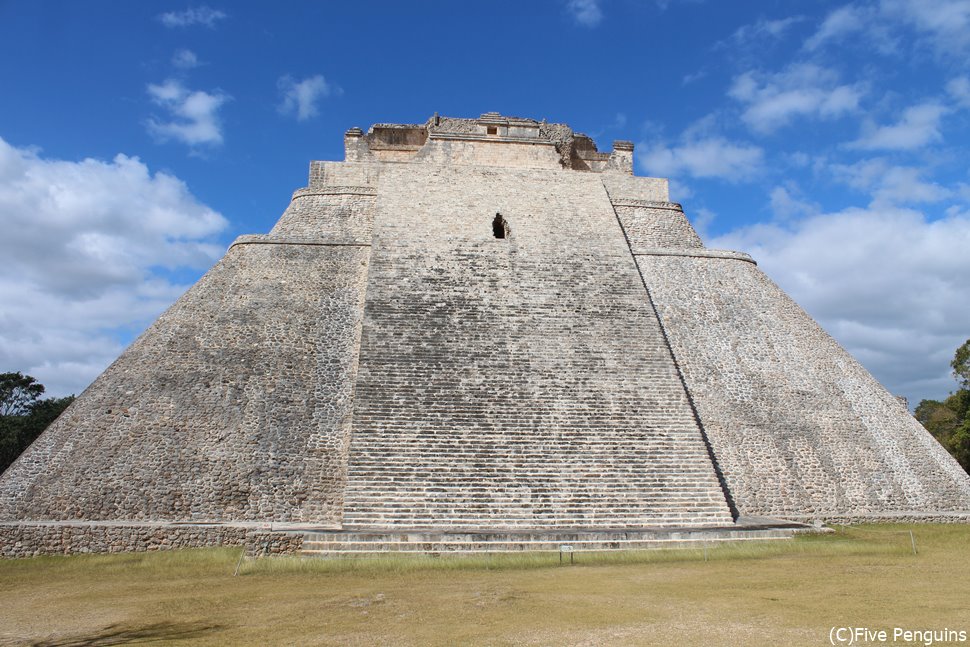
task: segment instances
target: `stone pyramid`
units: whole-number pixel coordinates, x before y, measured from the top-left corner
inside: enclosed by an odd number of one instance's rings
[[[595,532],[655,528],[726,528],[755,517],[798,520],[970,520],[970,477],[884,388],[757,268],[747,254],[705,248],[678,205],[668,200],[667,180],[632,175],[633,144],[617,140],[609,154],[567,126],[488,113],[475,120],[435,117],[420,125],[379,124],[346,132],[344,162],[311,162],[309,179],[268,235],[241,236],[222,259],[120,356],[0,479],[0,552],[7,555],[263,541],[287,551],[306,529],[352,532]]]

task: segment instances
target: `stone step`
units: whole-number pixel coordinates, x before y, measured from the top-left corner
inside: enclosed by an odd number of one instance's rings
[[[654,509],[664,508],[675,509],[720,503],[713,493],[704,497],[682,497],[666,496],[662,493],[655,497],[615,497],[608,507],[604,507],[602,502],[593,496],[583,497],[500,497],[493,494],[477,497],[450,495],[443,493],[433,493],[421,494],[398,492],[398,498],[392,501],[384,499],[379,494],[365,493],[355,497],[354,501],[369,505],[385,505],[389,508],[421,506],[432,507],[455,507],[461,505],[476,505],[483,508],[501,506],[554,510],[568,508],[583,508],[613,510],[637,509],[647,507]]]
[[[526,510],[507,509],[503,510],[462,510],[458,513],[452,508],[376,511],[366,509],[345,512],[342,522],[347,525],[381,523],[400,525],[407,520],[413,521],[410,525],[432,525],[436,523],[446,524],[453,520],[463,520],[464,524],[470,522],[476,527],[502,527],[502,523],[530,523],[546,525],[550,522],[567,523],[571,518],[574,522],[593,523],[601,527],[605,522],[615,526],[638,525],[654,525],[650,522],[668,526],[683,520],[695,520],[709,524],[713,521],[723,521],[731,517],[711,506],[702,508],[653,510],[649,509],[629,510],[623,513],[603,514],[593,510],[571,509],[564,508],[557,513],[536,513]]]
[[[595,464],[602,462],[608,464],[633,460],[647,460],[662,459],[671,463],[680,460],[696,460],[707,456],[706,448],[652,447],[647,443],[635,450],[625,449],[621,447],[611,448],[568,447],[564,446],[540,450],[530,448],[519,451],[505,447],[499,449],[485,450],[458,449],[446,446],[434,445],[425,448],[402,446],[395,449],[388,447],[369,447],[359,453],[361,458],[382,459],[390,459],[397,456],[402,463],[405,455],[430,457],[438,453],[447,451],[454,459],[473,460],[517,460],[525,464],[534,463],[540,465],[553,461],[564,463]]]
[[[707,452],[681,453],[659,451],[640,454],[625,454],[615,453],[599,455],[571,455],[559,453],[542,456],[525,456],[513,454],[464,454],[455,452],[448,463],[458,466],[471,464],[496,465],[521,469],[551,470],[552,466],[573,468],[622,469],[631,472],[646,466],[653,468],[674,468],[684,465],[702,465],[709,460]],[[362,452],[358,458],[362,461],[355,469],[393,465],[403,467],[433,464],[434,453],[427,450],[411,450],[403,449],[394,454],[384,453]]]
[[[349,472],[357,478],[373,477],[382,480],[396,476],[403,478],[426,478],[441,475],[445,477],[452,475],[480,475],[498,478],[514,479],[518,481],[529,480],[561,480],[566,481],[577,480],[600,479],[605,482],[627,482],[633,479],[640,479],[646,482],[665,479],[677,479],[689,482],[693,465],[680,463],[676,465],[659,465],[652,464],[620,470],[605,466],[595,466],[582,471],[575,465],[560,465],[552,464],[542,471],[523,469],[513,466],[496,464],[496,466],[451,464],[437,467],[432,464],[423,465],[412,462],[407,464],[389,463],[376,463],[372,466],[357,466]],[[555,467],[562,467],[558,472]]]
[[[393,442],[411,443],[422,442],[469,446],[464,441],[469,441],[471,447],[488,447],[488,440],[502,439],[517,447],[539,447],[556,445],[575,446],[582,445],[595,448],[635,441],[645,442],[647,446],[689,444],[690,440],[699,435],[696,428],[679,430],[670,428],[647,430],[640,428],[626,430],[617,428],[618,421],[604,420],[602,424],[572,428],[568,433],[514,428],[503,429],[479,428],[472,424],[459,431],[453,431],[445,429],[432,432],[417,432],[411,427],[397,427],[392,420],[373,421],[381,427],[381,441],[386,444]],[[633,449],[628,445],[625,449]]]
[[[602,490],[575,489],[564,483],[560,488],[517,486],[513,484],[506,487],[470,490],[457,483],[453,485],[439,483],[423,487],[406,487],[402,481],[389,481],[385,483],[375,482],[374,489],[364,488],[352,488],[347,491],[354,496],[354,500],[393,503],[377,489],[383,484],[393,486],[398,495],[410,501],[433,500],[441,504],[454,503],[462,501],[479,501],[483,504],[502,502],[524,502],[530,505],[557,505],[578,503],[603,507]],[[671,488],[614,488],[611,492],[611,501],[632,504],[655,504],[660,500],[689,504],[694,502],[721,500],[721,491],[717,488]]]
[[[455,509],[488,511],[503,508],[516,508],[551,512],[569,510],[602,510],[609,514],[616,514],[622,511],[648,509],[659,514],[665,510],[678,510],[717,507],[720,502],[713,497],[700,500],[694,499],[673,499],[666,497],[629,501],[615,500],[607,509],[598,501],[568,499],[564,500],[545,500],[534,502],[528,499],[502,499],[491,497],[487,499],[471,498],[430,498],[410,497],[399,493],[398,498],[393,501],[383,501],[379,495],[371,494],[354,498],[357,505],[380,506],[380,510]],[[347,507],[346,512],[352,512],[355,508]]]
[[[480,505],[519,504],[541,507],[555,507],[565,505],[585,505],[600,508],[606,505],[598,491],[571,491],[566,488],[531,489],[519,490],[512,488],[505,490],[499,488],[471,491],[460,487],[450,488],[402,488],[398,481],[395,489],[401,500],[412,502],[426,501],[438,505],[445,505],[478,501]],[[720,501],[719,497],[721,493],[719,489],[687,490],[673,488],[652,490],[613,490],[609,507],[624,506],[656,505],[661,501],[679,505],[693,505],[698,503]],[[379,491],[367,490],[358,491],[349,490],[354,496],[355,501],[392,504],[400,502],[387,499]]]
[[[479,517],[451,518],[444,516],[403,516],[398,518],[372,517],[345,518],[344,526],[358,529],[379,530],[397,526],[403,527],[414,526],[446,528],[451,529],[474,528],[485,531],[495,528],[509,528],[522,529],[537,528],[549,530],[561,527],[566,523],[580,521],[591,527],[600,528],[646,525],[661,527],[708,526],[713,522],[730,523],[730,517],[713,513],[701,516],[652,516],[648,515],[634,516],[622,516],[607,518],[586,518],[574,516],[566,516],[545,519],[501,517],[483,520]]]
[[[693,455],[705,453],[703,447],[691,446],[692,437],[679,438],[663,441],[643,437],[641,432],[614,439],[599,438],[593,443],[587,435],[580,435],[574,440],[559,438],[545,438],[540,435],[535,435],[525,438],[480,432],[476,434],[468,434],[468,438],[448,436],[444,438],[435,436],[402,437],[386,434],[381,440],[365,447],[369,454],[385,453],[395,455],[403,451],[432,451],[436,449],[447,449],[458,454],[477,454],[501,456],[528,454],[538,458],[555,458],[558,451],[573,450],[580,452],[582,457],[631,455],[646,454],[652,451],[664,453],[668,451]],[[502,446],[496,445],[496,441],[502,441]]]
[[[424,553],[469,553],[537,551],[558,552],[565,543],[575,552],[590,552],[668,548],[696,548],[729,542],[786,540],[802,529],[795,524],[782,527],[759,527],[739,528],[729,524],[720,527],[674,528],[652,528],[648,530],[570,530],[519,532],[445,532],[432,530],[371,533],[347,530],[322,533],[305,533],[301,553],[308,556],[329,556],[355,554],[401,552]]]
[[[385,520],[412,517],[427,517],[444,521],[450,518],[459,519],[479,519],[492,525],[499,519],[532,522],[567,518],[606,520],[657,518],[665,521],[683,518],[691,519],[698,518],[703,519],[718,509],[713,506],[707,506],[688,509],[676,507],[653,508],[649,507],[633,508],[606,513],[594,509],[568,508],[564,507],[555,511],[535,511],[519,508],[498,509],[494,508],[462,508],[458,514],[454,505],[428,508],[407,508],[382,510],[368,507],[358,510],[347,510],[343,516],[345,524],[361,519],[376,519]],[[727,513],[718,517],[728,517]]]
[[[415,513],[430,512],[440,513],[445,511],[464,516],[471,514],[485,514],[492,516],[513,514],[541,516],[558,516],[564,514],[594,514],[599,517],[624,516],[631,514],[660,514],[689,513],[714,507],[715,502],[711,500],[701,502],[661,503],[650,502],[605,506],[588,503],[534,504],[527,502],[494,502],[474,500],[466,501],[401,500],[386,503],[373,499],[361,501],[362,508],[346,507],[345,515],[359,513],[365,509],[372,514],[396,514],[402,511]]]
[[[369,476],[383,480],[388,477],[399,476],[403,478],[427,478],[431,476],[457,474],[463,475],[478,474],[510,478],[520,481],[526,479],[586,480],[591,478],[600,479],[606,482],[615,481],[673,479],[692,481],[690,471],[707,464],[698,461],[691,463],[679,462],[675,464],[652,463],[620,469],[609,466],[578,466],[574,464],[550,464],[541,471],[507,464],[503,465],[498,462],[493,466],[479,465],[471,466],[453,462],[447,465],[436,466],[432,463],[424,464],[402,461],[395,461],[356,466],[349,472],[359,479]]]
[[[410,482],[427,483],[429,478],[435,478],[433,486],[440,487],[439,482],[447,483],[451,480],[463,484],[472,491],[493,490],[504,483],[511,487],[526,487],[538,489],[543,485],[563,487],[590,484],[583,489],[593,490],[600,485],[621,486],[626,485],[628,489],[640,490],[654,486],[660,489],[668,485],[679,488],[706,489],[704,484],[687,475],[614,476],[608,477],[593,474],[577,475],[555,474],[544,475],[513,473],[503,473],[501,478],[490,478],[487,486],[474,486],[475,481],[462,480],[457,477],[467,477],[470,473],[447,470],[439,470],[429,473],[403,474],[393,471],[381,473],[355,472],[356,482],[370,486],[388,483],[405,484]],[[442,479],[440,475],[454,473],[459,476],[452,479]]]
[[[461,474],[448,478],[435,477],[435,473],[426,476],[416,475],[412,477],[399,475],[383,478],[359,478],[350,489],[364,490],[389,485],[414,492],[463,492],[475,495],[506,492],[513,492],[521,496],[523,492],[532,492],[537,496],[558,493],[563,495],[600,496],[605,486],[616,490],[618,495],[625,493],[648,496],[651,492],[667,494],[682,493],[687,497],[701,493],[718,491],[716,486],[682,480],[641,481],[628,479],[583,479],[511,477],[500,478],[481,476],[474,480],[468,480],[474,474]],[[486,485],[470,486],[469,483],[485,483]]]
[[[509,514],[477,515],[473,514],[455,515],[443,510],[437,514],[375,514],[371,513],[345,514],[343,521],[344,525],[356,527],[361,526],[384,528],[399,526],[444,526],[453,527],[457,525],[480,528],[500,528],[508,526],[525,527],[533,526],[547,528],[550,524],[560,526],[565,523],[576,522],[603,527],[651,525],[674,526],[684,523],[709,525],[714,521],[726,522],[730,520],[730,516],[718,514],[716,510],[699,510],[688,513],[671,511],[655,514],[632,513],[608,516],[564,512],[558,515],[519,515]]]
[[[403,465],[409,463],[408,458],[421,457],[430,458],[440,452],[454,452],[454,460],[473,461],[498,461],[515,460],[526,466],[533,465],[540,467],[551,462],[568,465],[626,464],[630,461],[638,461],[651,462],[658,459],[663,463],[673,464],[682,461],[699,461],[708,455],[706,450],[678,451],[660,449],[636,452],[625,452],[618,450],[611,452],[591,452],[579,450],[575,453],[571,454],[562,450],[529,455],[510,452],[470,452],[464,453],[446,448],[401,448],[397,452],[365,450],[361,452],[360,458],[376,460],[395,460]]]

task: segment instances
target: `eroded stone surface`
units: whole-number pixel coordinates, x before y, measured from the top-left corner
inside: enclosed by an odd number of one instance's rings
[[[254,520],[339,522],[357,349],[369,249],[355,246],[238,245],[117,359],[0,479],[0,519],[57,520]]]
[[[231,526],[187,526],[152,524],[135,525],[121,523],[110,525],[75,523],[24,524],[12,525],[0,523],[0,557],[31,557],[42,555],[89,553],[145,552],[152,551],[215,546],[243,546],[249,556],[283,555],[299,553],[303,543],[303,534],[278,532],[266,529]]]
[[[644,255],[636,257],[667,331],[719,463],[741,514],[805,518],[891,518],[893,514],[968,512],[970,486],[966,473],[906,410],[903,406],[753,264],[738,260]]]

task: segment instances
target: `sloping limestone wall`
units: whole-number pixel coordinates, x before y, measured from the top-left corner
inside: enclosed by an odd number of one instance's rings
[[[951,512],[970,512],[970,477],[879,383],[752,263],[731,259],[642,255],[636,256],[737,508],[741,514],[832,519],[945,518]]]
[[[662,203],[634,200],[613,199],[613,206],[627,236],[631,249],[634,254],[653,248],[703,248],[702,242],[687,220],[680,206],[674,203]]]
[[[658,248],[685,248],[698,249],[703,248],[703,244],[684,214],[680,204],[668,202],[667,180],[660,178],[647,178],[615,173],[604,173],[601,178],[631,250],[635,254]]]
[[[310,161],[308,188],[304,189],[313,192],[338,186],[345,187],[371,187],[375,185],[382,165],[368,162],[352,162]],[[297,195],[304,190],[298,190]]]
[[[317,187],[301,189],[295,192],[290,204],[280,219],[271,231],[269,236],[295,239],[322,240],[332,244],[370,243],[375,201],[375,189],[368,186],[321,185]]]
[[[0,479],[0,520],[235,520],[340,522],[353,383],[369,253],[367,246],[245,244],[237,245],[104,372]]]
[[[565,171],[387,165],[381,175],[358,378],[344,520],[347,528],[389,527],[538,528],[727,524],[733,522],[684,390],[599,176]],[[500,211],[512,231],[505,240],[493,237],[493,218]]]

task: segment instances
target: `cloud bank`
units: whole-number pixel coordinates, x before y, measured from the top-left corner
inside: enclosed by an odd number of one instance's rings
[[[0,283],[0,367],[33,375],[48,387],[49,395],[77,394],[121,352],[132,333],[142,330],[189,286],[177,279],[180,271],[207,268],[225,251],[215,238],[228,226],[225,217],[199,202],[180,179],[166,173],[152,172],[137,158],[118,154],[111,162],[87,159],[78,162],[43,158],[33,150],[15,147],[0,138],[0,220],[4,225],[4,235],[0,237],[0,255],[4,260]]]

